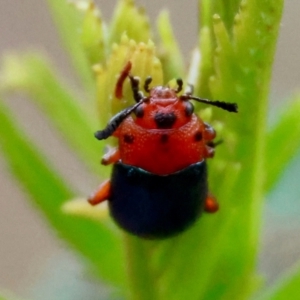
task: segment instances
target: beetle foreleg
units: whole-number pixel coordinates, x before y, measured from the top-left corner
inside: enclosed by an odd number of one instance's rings
[[[110,197],[111,191],[111,185],[110,180],[106,180],[101,184],[94,194],[89,197],[88,200],[89,203],[94,206],[106,200]]]
[[[118,148],[110,147],[109,147],[107,152],[104,155],[101,160],[101,164],[104,165],[108,165],[117,162],[120,158],[120,153]]]
[[[216,133],[212,126],[207,123],[204,123],[205,127],[204,131],[203,132],[203,138],[208,141],[212,140],[216,137]]]
[[[211,158],[213,157],[215,153],[215,149],[214,148],[207,145],[205,145],[205,150],[204,155],[205,153],[205,158]]]

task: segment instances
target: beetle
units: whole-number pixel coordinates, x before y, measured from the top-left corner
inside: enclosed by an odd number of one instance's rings
[[[118,138],[118,148],[110,148],[100,161],[104,165],[113,164],[111,179],[103,182],[95,193],[87,199],[90,204],[95,205],[108,199],[110,213],[112,217],[121,228],[134,235],[149,239],[162,239],[179,234],[195,223],[203,211],[212,213],[218,210],[218,204],[208,191],[206,158],[213,158],[216,132],[211,126],[200,119],[194,112],[194,107],[190,100],[194,100],[221,108],[230,112],[237,112],[237,104],[199,98],[192,95],[192,86],[188,92],[179,95],[183,87],[182,79],[177,79],[177,88],[171,88],[167,86],[157,86],[150,88],[151,77],[145,78],[144,89],[148,96],[144,96],[143,92],[139,89],[139,78],[130,74],[132,64],[129,60],[121,73],[115,88],[115,94],[117,98],[122,99],[122,88],[125,80],[129,77],[134,99],[136,103],[121,111],[112,118],[104,129],[96,132],[95,137],[99,140],[104,140],[111,136]]]

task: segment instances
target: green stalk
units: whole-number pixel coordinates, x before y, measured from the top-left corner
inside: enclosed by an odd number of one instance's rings
[[[150,271],[151,263],[148,250],[151,242],[143,241],[139,238],[126,234],[124,234],[124,243],[127,262],[127,271],[130,290],[130,296],[129,296],[131,300],[159,300],[158,295],[155,284],[152,272]]]
[[[240,296],[242,300],[251,289],[255,264],[257,255],[260,223],[263,203],[263,189],[265,174],[265,142],[267,103],[271,70],[282,9],[283,1],[263,1],[250,0],[241,2],[240,11],[235,17],[235,23],[229,28],[223,23],[223,19],[216,15],[213,20],[214,41],[211,43],[217,45],[217,49],[202,58],[204,63],[213,56],[214,73],[210,79],[210,90],[214,99],[221,99],[239,104],[239,112],[237,116],[228,115],[224,116],[223,112],[215,111],[214,118],[221,120],[226,124],[226,130],[236,132],[237,136],[233,135],[231,145],[227,143],[228,149],[219,154],[220,159],[234,161],[241,164],[241,171],[229,198],[231,208],[239,211],[235,223],[228,233],[228,250],[224,252],[227,262],[224,261],[222,267],[228,275],[226,281],[230,288],[220,287],[220,292],[214,296],[224,299],[231,299],[237,290],[240,289]],[[217,168],[217,162],[213,161],[212,166],[215,178],[211,181],[213,185],[212,189],[220,199],[224,199],[222,189],[219,184],[223,175]],[[204,1],[205,11],[214,11],[213,2]],[[206,86],[201,82],[208,79],[200,77],[200,86]],[[222,16],[225,12],[219,11]],[[209,4],[213,5],[209,10]]]

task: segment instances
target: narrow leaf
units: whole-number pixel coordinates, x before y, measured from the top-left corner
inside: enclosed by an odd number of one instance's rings
[[[61,40],[63,44],[66,48],[70,56],[72,62],[78,74],[82,80],[87,93],[93,93],[95,87],[93,79],[93,74],[89,63],[85,53],[84,49],[81,44],[81,39],[79,29],[81,26],[80,14],[73,5],[71,5],[69,1],[53,0],[47,0],[52,15],[57,27],[60,34]]]
[[[143,9],[137,7],[133,0],[120,0],[117,5],[115,9],[113,17],[111,23],[109,27],[109,45],[112,45],[114,43],[118,43],[122,35],[125,33],[127,34],[129,38],[134,40],[137,42],[147,42],[151,38],[151,34],[149,21]]]
[[[271,190],[274,185],[278,180],[283,171],[291,160],[299,150],[300,146],[300,124],[299,120],[300,112],[300,96],[296,95],[292,100],[289,105],[285,108],[278,121],[269,132],[267,136],[266,155],[266,168],[267,172],[266,181],[266,187],[265,187],[267,191]]]
[[[99,172],[98,162],[102,152],[99,148],[99,144],[94,137],[93,134],[98,128],[96,113],[92,110],[90,101],[82,101],[69,90],[65,86],[62,80],[58,79],[51,67],[49,62],[40,56],[32,54],[21,56],[9,55],[4,58],[4,66],[2,72],[2,89],[7,90],[16,90],[26,92],[31,100],[35,101],[45,114],[55,125],[66,141],[79,156],[87,163],[92,171]]]
[[[124,286],[124,273],[119,239],[112,235],[111,231],[99,222],[90,219],[67,215],[62,212],[61,208],[64,202],[72,197],[73,193],[63,181],[47,163],[46,158],[42,156],[32,143],[26,137],[5,106],[0,105],[0,134],[1,138],[0,143],[0,148],[12,173],[19,182],[21,186],[27,193],[35,206],[40,209],[51,224],[57,231],[60,237],[63,237],[67,241],[80,253],[84,256],[89,264],[98,276],[120,286]]]
[[[199,66],[199,77],[197,78],[199,83],[196,87],[195,94],[197,95],[201,95],[201,97],[211,99],[212,97],[211,92],[209,86],[209,82],[210,78],[214,71],[213,64],[213,46],[211,36],[211,29],[207,26],[200,29],[199,47],[201,55],[201,58]]]
[[[0,300],[21,300],[21,299],[16,297],[13,295],[10,294],[12,293],[6,292],[1,290],[0,293]]]
[[[273,285],[270,289],[265,292],[264,292],[262,296],[257,299],[262,300],[279,300],[294,299],[298,299],[299,297],[300,275],[300,265],[299,263],[295,266],[286,274]]]
[[[168,11],[165,10],[161,12],[158,18],[157,23],[158,32],[161,40],[160,58],[162,62],[165,79],[168,81],[169,80],[180,77],[184,74],[184,61],[174,34],[172,29],[171,22]]]
[[[100,12],[96,7],[94,2],[78,2],[78,9],[82,10],[83,17],[80,34],[81,42],[87,57],[92,67],[95,64],[103,61],[105,57],[106,43],[104,28],[104,25],[101,17]]]
[[[222,0],[218,1],[204,0],[199,0],[200,4],[199,6],[200,10],[199,12],[201,28],[206,27],[212,29],[212,16],[216,14],[219,15],[224,22],[226,29],[231,32],[234,22],[235,15],[237,14],[240,6],[241,0]]]
[[[217,180],[210,181],[212,192],[227,205],[225,209],[237,211],[233,225],[227,233],[227,240],[220,251],[225,259],[220,262],[212,277],[206,294],[215,299],[232,299],[237,295],[242,299],[246,298],[253,287],[253,283],[256,279],[255,274],[256,254],[260,231],[260,223],[263,199],[263,183],[265,176],[264,156],[266,137],[265,133],[268,95],[271,72],[275,49],[283,6],[283,1],[273,0],[245,0],[240,2],[238,13],[231,16],[232,26],[228,28],[226,18],[220,10],[212,19],[213,39],[211,43],[213,53],[204,54],[203,60],[211,59],[214,67],[214,74],[210,77],[209,88],[213,99],[219,99],[230,102],[238,103],[239,109],[238,115],[226,114],[220,110],[213,110],[213,117],[223,122],[228,136],[225,140],[226,146],[217,151],[219,160],[213,159],[210,171]],[[221,159],[226,163],[235,162],[241,166],[237,181],[225,199],[223,195],[222,176],[231,176],[231,172],[225,173],[221,165]],[[217,13],[210,5],[214,1],[204,1],[207,11]],[[221,278],[220,274],[226,274],[226,278]],[[237,2],[233,3],[236,8]],[[207,26],[211,26],[208,22]]]

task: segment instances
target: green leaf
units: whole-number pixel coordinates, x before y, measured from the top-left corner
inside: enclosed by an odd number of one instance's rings
[[[214,226],[213,216],[202,217],[203,219],[199,221],[197,225],[184,235],[180,237],[179,236],[177,242],[173,241],[173,246],[176,247],[176,252],[168,258],[164,263],[166,270],[161,279],[164,283],[166,292],[165,297],[169,295],[174,295],[172,299],[211,299],[204,296],[207,291],[211,280],[215,279],[214,272],[216,267],[219,263],[222,253],[219,249],[224,249],[224,245],[226,241],[228,231],[231,226],[234,219],[234,215],[230,215],[231,218],[227,218],[223,224],[221,230],[215,232],[213,241],[208,235],[212,233],[208,226]],[[182,274],[189,274],[189,276],[182,276]],[[205,245],[202,241],[206,241]],[[179,272],[174,272],[175,269]],[[208,255],[205,257],[202,255]]]
[[[9,291],[3,290],[4,289],[0,290],[0,300],[22,300],[23,298],[18,297]]]
[[[240,0],[221,0],[217,1],[205,0],[200,0],[201,2],[200,10],[199,14],[201,17],[200,19],[202,27],[207,26],[212,28],[212,19],[211,17],[216,14],[220,16],[224,23],[227,30],[231,31],[232,27],[234,23],[234,19],[236,15],[238,12],[240,5],[242,1]]]
[[[52,226],[56,229],[58,234],[71,244],[76,250],[84,256],[88,264],[98,276],[120,286],[124,286],[124,271],[122,261],[122,252],[120,246],[120,241],[107,227],[96,221],[90,219],[67,215],[62,212],[61,207],[65,201],[73,197],[73,193],[63,181],[47,163],[47,160],[40,153],[17,125],[7,108],[1,104],[0,109],[0,134],[1,138],[0,143],[0,148],[14,177],[18,180],[21,186],[27,193],[34,205],[39,208]]]
[[[224,258],[215,269],[204,298],[211,297],[215,299],[233,299],[235,295],[239,294],[241,299],[246,298],[252,290],[256,280],[255,271],[257,248],[258,242],[263,200],[265,171],[264,157],[265,153],[267,103],[271,71],[275,48],[283,5],[283,0],[262,1],[252,0],[246,0],[241,2],[238,12],[234,17],[234,21],[228,22],[219,15],[213,15],[212,26],[208,21],[207,26],[212,29],[211,52],[203,52],[202,63],[210,60],[213,65],[214,71],[209,80],[209,91],[204,90],[204,94],[211,94],[213,99],[219,99],[225,101],[239,103],[239,113],[234,115],[217,109],[213,109],[213,118],[224,124],[224,128],[220,134],[224,142],[210,166],[211,181],[210,179],[211,190],[222,203],[222,210],[237,212],[234,222],[226,234],[227,239],[220,250]],[[241,168],[238,177],[233,187],[225,197],[223,193],[224,185],[220,183],[226,178],[231,176],[231,171],[225,173],[224,164],[237,163]],[[214,1],[204,1],[206,11],[212,13],[216,12],[213,5]],[[198,86],[205,86],[207,78],[200,76]],[[221,277],[220,273],[227,274],[225,279]],[[210,40],[208,31],[206,39]],[[220,224],[225,223],[226,216]],[[228,28],[230,22],[233,26]],[[209,231],[213,237],[213,232]],[[205,257],[209,256],[208,252]]]
[[[53,123],[57,127],[58,131],[77,154],[87,163],[91,170],[99,173],[100,169],[98,162],[103,150],[99,150],[100,145],[92,134],[98,129],[97,115],[92,108],[91,102],[88,98],[82,101],[70,91],[65,86],[61,79],[58,79],[50,66],[49,62],[38,55],[33,54],[23,55],[24,56],[8,55],[4,58],[4,66],[2,72],[3,79],[2,82],[2,89],[6,90],[16,90],[25,92],[38,106],[43,112]]]
[[[20,298],[17,298],[9,293],[1,291],[0,292],[0,300],[20,300]]]
[[[167,81],[172,79],[181,77],[184,73],[184,61],[177,42],[174,35],[168,11],[165,10],[161,12],[158,18],[157,23],[158,32],[162,43],[160,51],[161,51],[160,56],[161,61],[163,66],[164,76]]]
[[[113,17],[111,23],[109,27],[109,45],[119,42],[123,34],[126,33],[129,38],[134,40],[137,42],[143,42],[147,43],[151,36],[150,26],[149,21],[143,9],[136,7],[134,0],[120,0],[117,5],[115,9]]]
[[[298,299],[299,297],[300,275],[300,264],[298,263],[281,278],[268,290],[264,292],[262,296],[258,297],[259,300],[279,300],[294,299]]]
[[[279,120],[270,130],[267,137],[266,154],[266,168],[267,172],[266,181],[266,189],[267,191],[271,190],[280,177],[286,167],[291,160],[297,153],[300,147],[300,125],[299,121],[300,109],[300,95],[295,95],[288,105],[284,105],[283,111],[278,118]]]
[[[53,0],[47,0],[53,18],[55,22],[63,44],[67,50],[72,62],[74,67],[81,79],[85,88],[87,93],[93,94],[95,89],[91,67],[81,43],[81,38],[79,30],[81,23],[80,13],[76,11],[75,7],[71,5],[69,1]]]
[[[105,57],[106,46],[105,31],[104,29],[105,25],[102,20],[100,12],[96,7],[94,2],[77,2],[77,8],[82,12],[83,16],[80,33],[81,41],[83,47],[87,57],[91,65],[92,66],[103,61]]]
[[[205,57],[205,59],[201,59],[201,62],[198,67],[199,69],[199,75],[196,79],[199,83],[195,88],[195,95],[201,95],[201,97],[211,99],[212,97],[211,92],[209,86],[209,82],[210,78],[214,71],[213,60],[213,52],[214,54],[213,48],[214,46],[212,42],[211,35],[212,35],[211,30],[208,26],[206,26],[200,29],[199,46],[200,52],[202,57]]]

